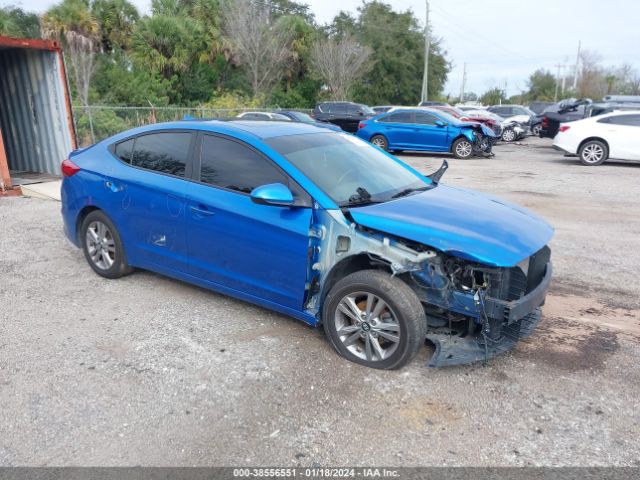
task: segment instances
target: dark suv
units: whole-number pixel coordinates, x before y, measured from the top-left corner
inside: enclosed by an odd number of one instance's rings
[[[317,104],[314,110],[313,115],[316,120],[321,121],[329,122],[337,125],[345,131],[352,133],[357,132],[359,122],[372,117],[377,114],[366,105],[351,102],[339,101],[334,102],[324,102]]]

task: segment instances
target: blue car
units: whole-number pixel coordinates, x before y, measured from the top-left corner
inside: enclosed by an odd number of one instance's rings
[[[401,151],[405,150],[450,153],[457,158],[464,159],[469,158],[475,155],[486,156],[491,156],[491,148],[496,139],[495,134],[491,129],[479,123],[473,122],[463,122],[444,112],[433,109],[397,109],[360,122],[356,135],[383,149],[391,151]]]
[[[354,136],[299,123],[240,121],[187,121],[150,125],[121,133],[82,150],[74,151],[62,164],[62,212],[65,233],[72,243],[83,250],[90,267],[101,276],[114,280],[138,269],[146,269],[245,300],[324,328],[330,344],[347,359],[373,368],[397,369],[412,359],[427,338],[438,346],[430,364],[437,367],[486,359],[511,348],[518,339],[527,336],[538,323],[551,276],[549,243],[553,228],[528,211],[498,199],[439,183],[445,166],[427,178],[398,159]]]
[[[328,129],[333,131],[340,132],[344,131],[340,127],[331,123],[317,120],[313,118],[309,115],[303,112],[294,111],[290,110],[278,110],[276,113],[283,115],[287,117],[293,121]]]

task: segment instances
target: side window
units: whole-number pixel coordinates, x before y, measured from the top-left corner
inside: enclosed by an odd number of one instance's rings
[[[613,124],[629,126],[640,126],[640,115],[621,115],[609,117],[609,123]]]
[[[395,112],[388,115],[379,121],[385,123],[412,123],[412,112]]]
[[[433,115],[429,113],[425,112],[417,112],[415,115],[415,123],[419,124],[430,125],[435,125],[435,123],[438,119]]]
[[[333,104],[331,109],[331,113],[336,114],[344,114],[348,111],[346,105],[342,104]]]
[[[192,134],[187,132],[164,132],[144,135],[137,137],[135,143],[132,161],[132,165],[142,168],[168,174],[179,176],[184,176]]]
[[[130,164],[131,162],[133,150],[135,138],[133,138],[122,142],[118,143],[115,148],[115,155],[123,161]]]
[[[249,193],[255,188],[262,185],[274,183],[280,183],[288,185],[288,180],[285,175],[266,159],[251,149],[235,141],[209,135],[204,135],[202,140],[200,180],[205,183],[245,193]]]

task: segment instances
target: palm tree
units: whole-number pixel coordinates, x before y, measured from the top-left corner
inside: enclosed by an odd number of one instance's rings
[[[139,14],[135,6],[127,0],[95,0],[91,6],[91,13],[100,26],[102,51],[107,52],[111,52],[115,47],[125,51],[129,45],[129,40],[134,30],[135,24],[139,19]]]
[[[99,24],[90,13],[88,2],[84,0],[64,0],[59,4],[54,6],[44,13],[41,20],[43,36],[65,42],[66,33],[73,31],[87,38],[96,39],[99,33]]]

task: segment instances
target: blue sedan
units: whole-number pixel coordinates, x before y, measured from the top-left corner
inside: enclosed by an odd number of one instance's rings
[[[291,316],[313,326],[323,325],[330,344],[345,358],[370,367],[384,369],[400,368],[414,357],[427,338],[438,346],[430,365],[444,366],[481,360],[502,353],[537,326],[551,276],[550,254],[547,245],[552,235],[552,227],[525,209],[476,193],[439,184],[444,168],[427,178],[399,160],[357,137],[300,123],[241,121],[188,121],[151,125],[118,134],[90,147],[72,152],[62,164],[62,212],[65,233],[72,243],[83,250],[89,266],[100,276],[116,280],[137,268],[153,271],[254,303]]]
[[[457,158],[465,159],[475,155],[487,156],[491,154],[491,148],[495,140],[495,135],[493,131],[480,123],[472,122],[462,122],[444,112],[433,109],[396,109],[361,122],[358,127],[357,136],[372,143],[380,148],[391,151],[401,151],[405,150],[450,153]]]

